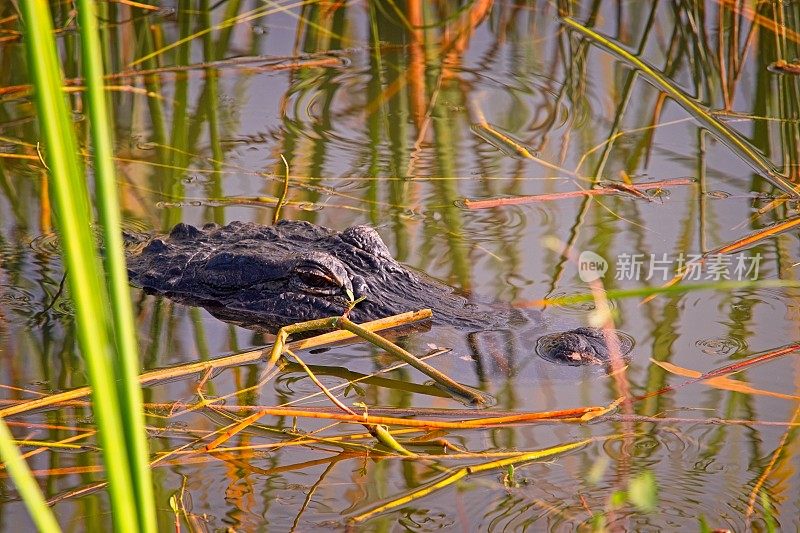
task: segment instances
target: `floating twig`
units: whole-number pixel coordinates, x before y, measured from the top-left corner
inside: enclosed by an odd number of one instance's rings
[[[528,412],[496,417],[478,418],[456,421],[448,421],[366,415],[353,415],[335,412],[325,412],[318,410],[295,409],[279,407],[265,407],[256,412],[237,423],[238,428],[236,432],[227,431],[232,435],[252,424],[260,418],[269,416],[307,418],[338,421],[357,424],[375,426],[379,425],[415,428],[460,430],[469,429],[481,429],[493,426],[551,421],[568,422],[582,422],[592,419],[594,414],[601,415],[609,413],[609,407],[603,406],[590,406],[563,410],[539,412]],[[620,402],[616,401],[611,404],[612,409]]]
[[[609,182],[602,182],[600,187],[589,189],[537,195],[530,195],[502,198],[497,198],[481,200],[464,199],[464,205],[470,209],[483,209],[509,205],[516,205],[547,201],[559,200],[578,197],[610,195],[624,193],[639,195],[631,191],[639,192],[669,187],[695,184],[695,180],[691,178],[676,178],[672,179],[629,185],[619,184],[609,185]]]
[[[324,329],[345,329],[393,355],[413,367],[427,375],[447,390],[452,392],[466,399],[473,404],[485,404],[485,398],[477,391],[454,381],[449,377],[405,350],[371,331],[356,324],[346,317],[342,316],[308,321],[283,327],[278,332],[267,363],[267,367],[262,375],[262,382],[267,380],[275,365],[285,349],[285,345],[288,335]]]
[[[800,343],[792,343],[744,360],[709,371],[678,385],[672,386],[666,386],[644,395],[625,401],[636,402],[655,396],[659,396],[667,392],[671,392],[683,387],[689,385],[710,379],[720,377],[739,372],[756,365],[764,363],[773,359],[797,352],[800,348]]]
[[[783,74],[791,74],[796,75],[800,74],[800,63],[794,62],[788,62],[782,59],[774,62],[770,64],[767,68],[771,71]]]
[[[705,257],[715,255],[728,254],[750,246],[764,239],[791,229],[800,225],[800,215],[789,218],[777,223],[758,230],[748,235],[728,244],[714,249],[704,254]]]
[[[705,264],[708,258],[720,255],[729,254],[750,246],[764,239],[789,230],[800,224],[800,215],[798,215],[761,229],[728,244],[718,247],[707,252],[694,263],[699,266]],[[655,291],[642,300],[642,304],[648,303],[657,297],[657,295],[678,284],[691,272],[688,268],[677,274],[660,288],[665,290]]]
[[[154,370],[140,375],[139,380],[140,385],[149,385],[166,380],[206,372],[208,368],[217,369],[257,362],[263,358],[265,354],[266,346],[256,349],[247,351],[211,360],[192,363],[175,367]],[[20,402],[0,410],[0,419],[32,410],[51,406],[89,396],[91,392],[90,387],[81,387],[72,390],[40,398]],[[410,312],[362,324],[365,329],[378,331],[397,327],[415,322],[429,319],[433,315],[428,308],[420,311]],[[336,331],[290,343],[289,347],[295,350],[308,349],[352,339],[357,336],[347,331]]]
[[[512,457],[460,468],[449,473],[443,477],[405,495],[355,516],[349,520],[354,523],[362,522],[376,515],[409,503],[431,494],[458,481],[468,475],[493,469],[499,469],[511,464],[534,461],[545,457],[577,449],[595,440],[596,439],[585,439],[580,441],[559,445],[533,452],[522,452]]]
[[[707,377],[703,381],[710,386],[719,389],[731,391],[751,395],[757,395],[796,401],[800,400],[800,396],[775,392],[754,387],[743,381],[735,380],[726,376]],[[671,374],[694,379],[701,378],[703,372],[679,366],[668,362],[651,359],[651,362],[662,368]]]

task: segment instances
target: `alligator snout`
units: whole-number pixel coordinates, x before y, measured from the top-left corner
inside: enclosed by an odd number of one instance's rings
[[[595,365],[606,365],[610,363],[611,357],[603,331],[593,327],[581,327],[572,330],[543,336],[537,342],[536,351],[539,356],[551,362],[572,366]],[[632,348],[632,341],[627,335],[614,331],[622,356],[628,355]]]

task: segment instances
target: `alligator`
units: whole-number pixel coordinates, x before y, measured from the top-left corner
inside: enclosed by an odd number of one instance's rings
[[[125,234],[129,249],[128,268],[131,283],[150,293],[160,294],[183,303],[202,306],[219,318],[249,328],[275,332],[283,326],[304,321],[341,315],[346,312],[352,321],[363,322],[423,308],[432,309],[434,322],[473,330],[486,330],[526,321],[516,310],[503,311],[473,303],[449,286],[397,262],[375,229],[364,225],[353,226],[340,232],[308,222],[283,220],[272,226],[234,221],[224,226],[212,223],[199,227],[178,223],[167,236]],[[584,327],[551,336],[544,346],[543,358],[571,366],[609,363],[609,353],[601,331]]]

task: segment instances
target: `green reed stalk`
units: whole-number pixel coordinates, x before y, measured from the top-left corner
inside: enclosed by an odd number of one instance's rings
[[[44,150],[52,181],[52,194],[70,292],[74,300],[76,327],[80,347],[84,357],[92,390],[93,411],[98,425],[100,442],[109,483],[109,492],[115,531],[154,531],[154,522],[141,523],[140,516],[153,516],[152,512],[139,511],[141,505],[153,505],[152,501],[137,504],[137,484],[134,480],[141,470],[135,466],[144,458],[138,458],[131,464],[131,434],[138,430],[132,427],[127,433],[123,426],[134,418],[129,411],[121,411],[120,398],[130,398],[125,386],[117,386],[124,378],[116,375],[114,366],[121,367],[126,363],[113,364],[117,349],[130,341],[112,343],[112,334],[121,332],[115,328],[110,316],[106,288],[102,282],[104,276],[91,230],[92,218],[84,173],[78,155],[78,145],[63,91],[62,75],[58,60],[50,10],[47,0],[28,0],[19,3],[25,32],[24,41],[28,59],[28,70],[33,84]],[[149,478],[138,479],[138,483],[146,482]],[[94,16],[92,11],[82,16]],[[109,255],[118,253],[111,249]],[[122,306],[116,301],[115,308]]]
[[[140,531],[155,531],[156,521],[152,481],[149,464],[149,451],[146,435],[141,389],[138,383],[140,368],[137,342],[121,231],[121,220],[113,158],[113,131],[105,93],[102,50],[94,0],[77,0],[84,74],[89,115],[98,211],[103,230],[105,249],[105,261],[117,353],[114,363],[122,426],[125,435],[127,458],[135,491]]]
[[[562,22],[595,42],[599,46],[621,58],[638,69],[653,83],[669,95],[693,117],[701,122],[718,135],[719,139],[775,186],[795,198],[800,197],[800,192],[794,184],[786,180],[784,176],[780,175],[773,163],[757,151],[737,134],[718,120],[702,106],[688,96],[653,67],[612,40],[568,17],[562,17]]]
[[[41,532],[60,532],[61,530],[50,508],[47,504],[38,485],[29,468],[16,446],[12,435],[4,421],[0,417],[0,454],[4,467],[10,474],[20,495],[25,503],[37,528]]]

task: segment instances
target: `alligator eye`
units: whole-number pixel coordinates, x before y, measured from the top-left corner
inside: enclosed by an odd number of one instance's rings
[[[298,265],[295,269],[295,273],[297,277],[306,287],[311,289],[332,290],[337,291],[341,289],[342,283],[334,276],[331,273],[316,267],[308,265]]]

